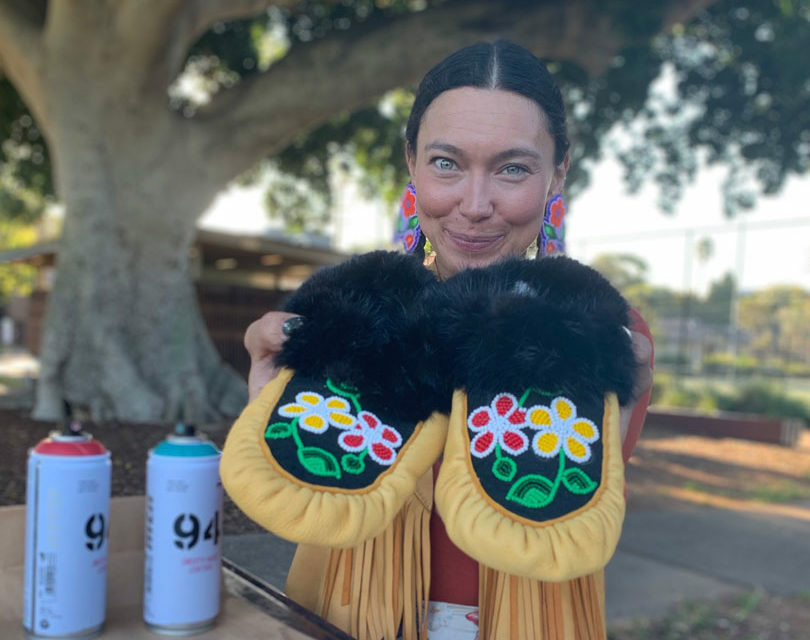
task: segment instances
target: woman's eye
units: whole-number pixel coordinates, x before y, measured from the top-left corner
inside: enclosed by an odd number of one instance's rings
[[[505,175],[513,177],[517,177],[522,176],[528,173],[528,169],[520,165],[507,165],[502,171]]]
[[[451,170],[455,168],[455,162],[447,158],[436,158],[432,161],[435,167],[441,171],[447,171]]]

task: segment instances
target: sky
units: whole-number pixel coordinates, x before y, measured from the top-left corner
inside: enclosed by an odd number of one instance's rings
[[[632,253],[644,259],[649,266],[649,282],[682,291],[689,290],[704,294],[709,284],[730,272],[737,276],[744,290],[754,290],[777,284],[795,284],[810,290],[810,175],[789,179],[780,193],[772,197],[760,196],[754,208],[731,219],[724,216],[720,186],[724,174],[722,168],[705,169],[696,182],[688,187],[682,200],[672,214],[662,213],[656,204],[657,193],[654,186],[647,186],[639,196],[628,195],[622,183],[621,171],[615,162],[604,161],[592,172],[592,185],[571,206],[568,217],[568,254],[586,263],[601,253]],[[714,254],[703,264],[696,258],[694,247],[703,238],[710,238]]]
[[[570,256],[587,263],[601,253],[632,253],[642,258],[648,265],[648,280],[651,284],[704,294],[712,283],[731,271],[742,284],[742,291],[751,291],[778,284],[794,284],[810,290],[810,175],[789,179],[781,193],[773,197],[760,197],[755,208],[731,220],[723,215],[720,185],[723,169],[705,169],[695,183],[688,188],[673,214],[663,214],[657,206],[655,186],[648,186],[638,195],[628,195],[623,185],[620,166],[606,159],[593,168],[591,185],[570,206],[567,221],[567,249]],[[350,187],[339,198],[335,234],[337,247],[346,250],[362,251],[385,246],[392,236],[391,217],[381,204],[364,200]],[[202,226],[239,233],[262,233],[270,226],[264,210],[261,186],[248,189],[231,188],[220,196],[203,219]],[[693,248],[703,238],[712,239],[713,253],[707,261],[699,262]]]

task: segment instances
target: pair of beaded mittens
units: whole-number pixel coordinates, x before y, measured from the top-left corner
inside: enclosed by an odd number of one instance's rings
[[[435,488],[436,506],[452,541],[467,554],[491,568],[540,580],[565,580],[603,568],[616,548],[624,513],[623,478],[618,406],[630,398],[635,364],[626,325],[628,309],[622,297],[597,272],[566,257],[547,258],[539,261],[507,260],[486,268],[470,269],[441,283],[411,256],[375,251],[318,272],[289,299],[286,310],[305,316],[276,359],[282,371],[243,412],[230,431],[222,454],[221,473],[225,489],[246,514],[275,534],[295,542],[332,547],[353,547],[381,533],[394,519],[422,476],[443,456]]]

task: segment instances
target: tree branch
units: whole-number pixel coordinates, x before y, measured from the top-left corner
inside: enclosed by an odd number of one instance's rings
[[[344,32],[336,32],[320,40],[292,48],[288,55],[267,71],[221,93],[196,117],[197,152],[217,160],[216,165],[233,178],[268,154],[281,151],[299,134],[310,130],[341,110],[356,108],[396,87],[415,85],[427,69],[452,51],[478,40],[505,37],[522,44],[541,57],[575,62],[593,76],[604,72],[623,43],[619,28],[597,0],[580,0],[531,4],[502,1],[477,0],[461,2],[453,0],[437,7],[398,18],[368,21]],[[699,3],[695,0],[673,0],[675,4]]]
[[[199,151],[207,156],[228,156],[223,162],[236,176],[267,154],[281,151],[297,135],[316,126],[341,110],[355,108],[396,87],[414,85],[428,68],[444,56],[464,45],[486,38],[507,37],[527,46],[539,55],[560,59],[573,59],[594,74],[603,70],[620,46],[621,40],[590,0],[522,5],[508,1],[475,0],[471,2],[449,2],[435,8],[401,17],[369,21],[343,32],[337,32],[312,43],[295,47],[280,61],[266,72],[219,94],[198,116],[199,134],[208,138],[201,141]]]
[[[690,21],[695,16],[710,6],[715,0],[681,0],[678,2],[673,2],[669,4],[664,14],[664,18],[662,24],[662,31],[670,30],[674,25]]]
[[[171,37],[171,27],[184,10],[184,5],[190,4],[188,0],[152,0],[147,3],[142,0],[118,0],[118,9],[116,19],[116,29],[120,37],[129,44],[121,50],[126,51],[133,67],[148,76],[161,78],[148,84],[164,90],[172,78],[163,78],[167,62],[162,56]]]
[[[180,72],[191,47],[215,22],[225,22],[257,16],[271,5],[280,6],[294,6],[297,0],[284,0],[273,2],[269,0],[186,0],[170,25],[165,42],[165,47],[161,53],[168,83]]]
[[[47,133],[48,124],[42,82],[45,55],[42,40],[42,16],[40,3],[23,3],[12,0],[0,0],[0,63],[5,74],[17,90],[36,119],[40,129]]]

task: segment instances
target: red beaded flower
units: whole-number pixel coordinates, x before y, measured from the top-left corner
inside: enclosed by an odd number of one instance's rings
[[[396,450],[402,443],[402,437],[396,429],[383,423],[373,413],[361,410],[358,414],[359,421],[354,428],[341,434],[337,440],[342,448],[350,452],[359,452],[366,449],[370,457],[380,465],[391,465],[396,459]]]
[[[520,429],[525,426],[526,411],[518,407],[518,399],[513,395],[508,393],[500,393],[495,397],[490,405],[475,409],[468,417],[468,425],[471,431],[478,433],[471,442],[471,454],[480,458],[488,456],[498,445],[512,455],[519,455],[528,449],[529,441]]]

